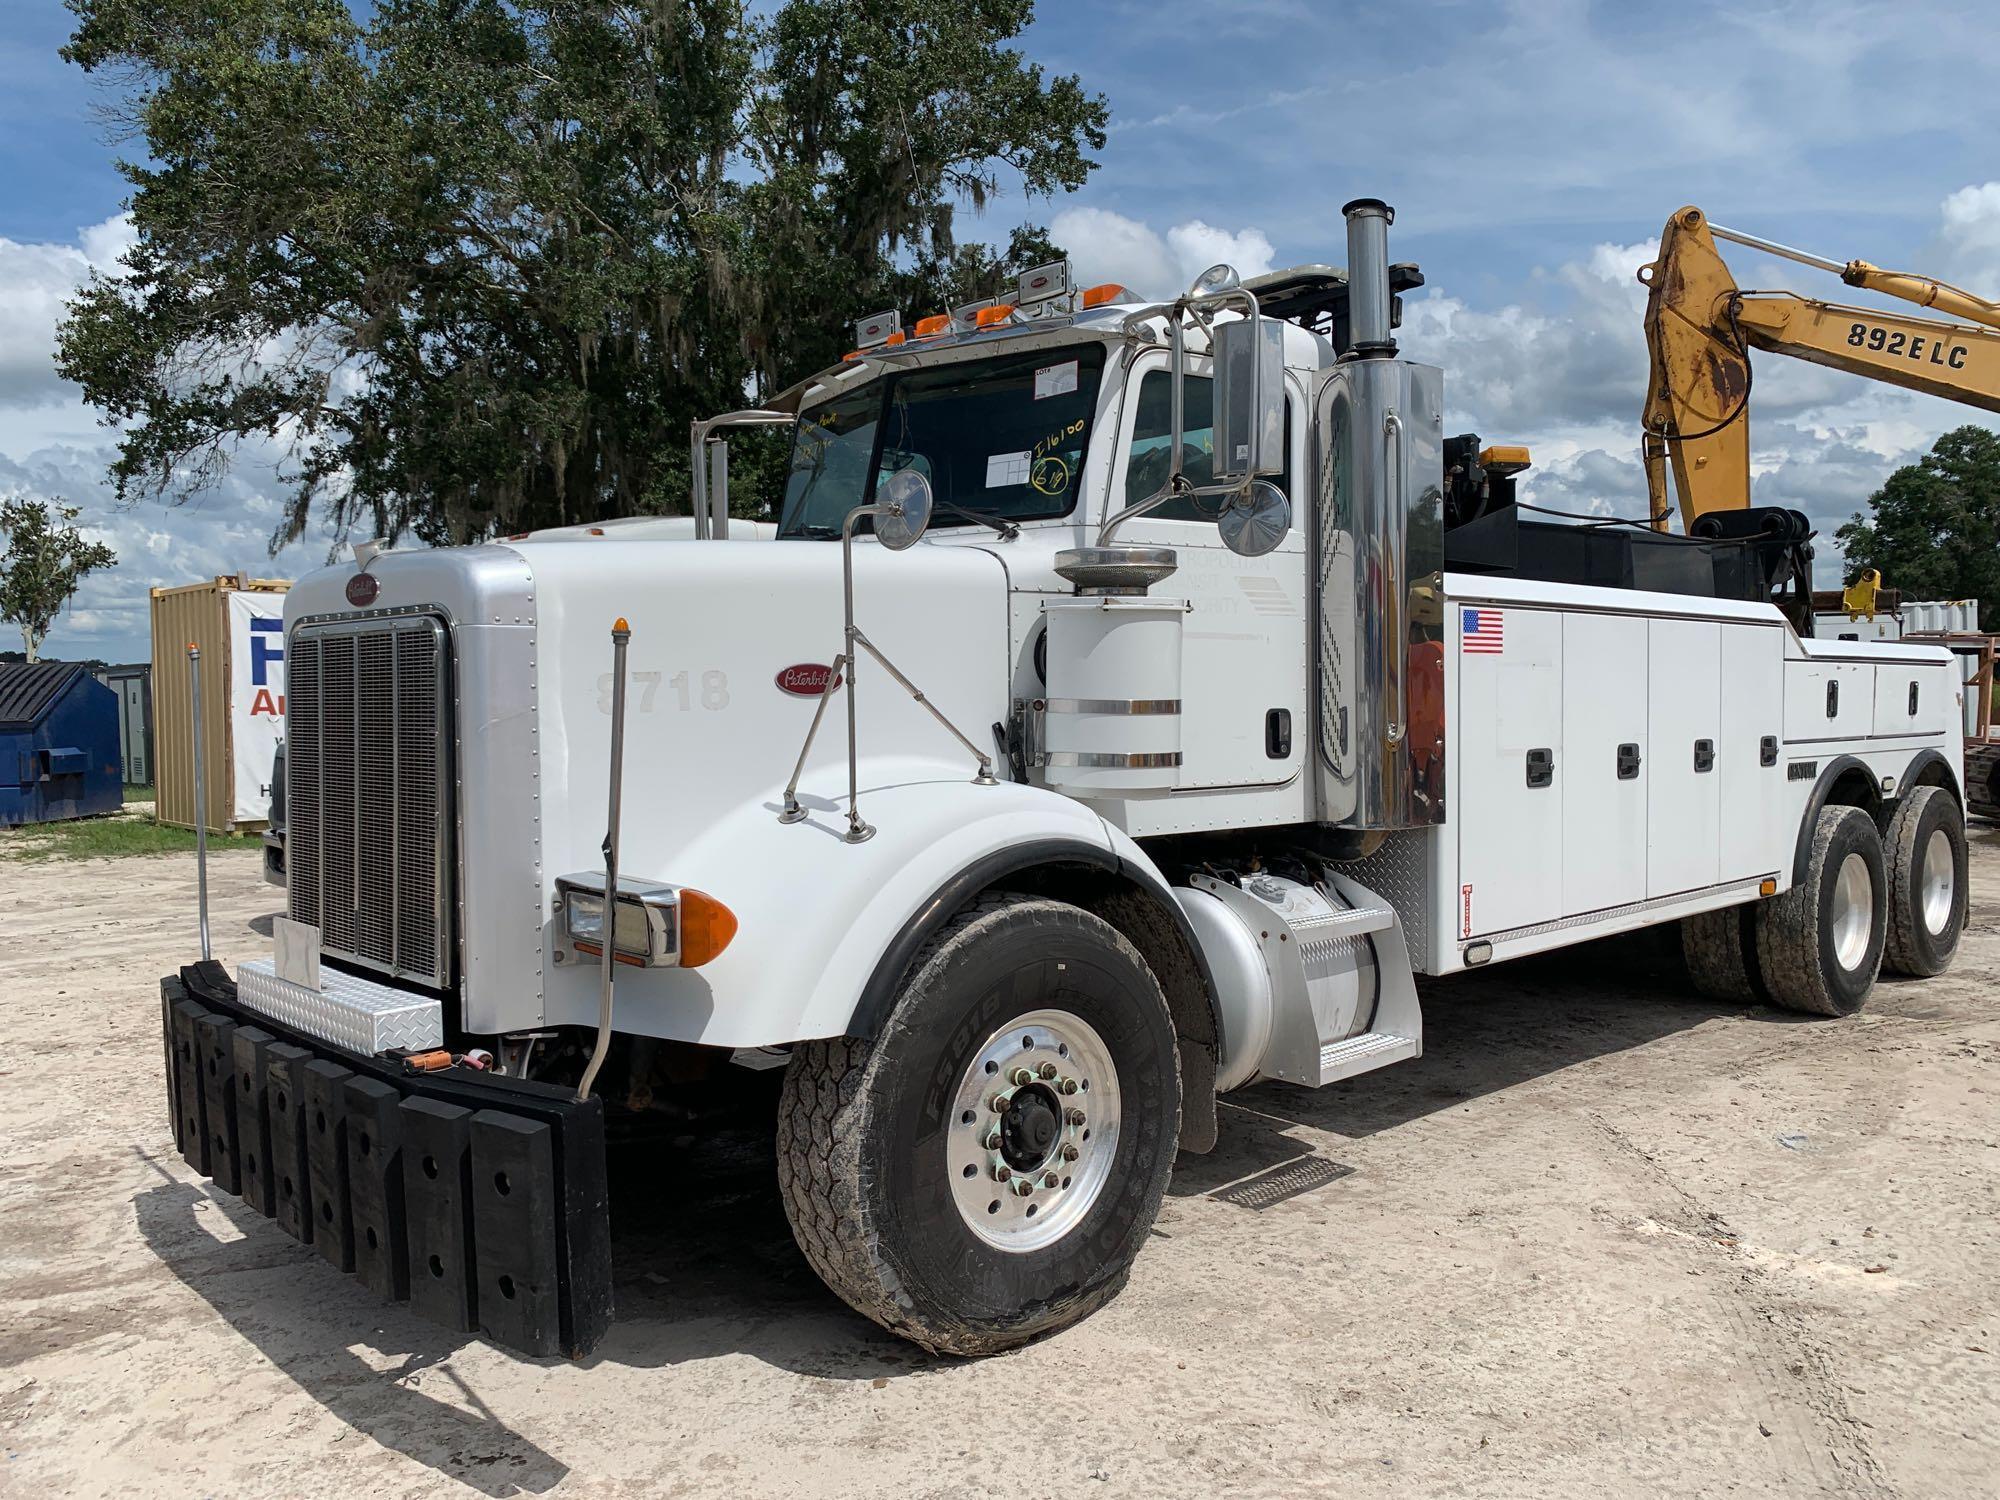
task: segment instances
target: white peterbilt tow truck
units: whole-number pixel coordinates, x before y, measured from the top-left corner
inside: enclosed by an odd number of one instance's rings
[[[1882,967],[1925,976],[1951,961],[1966,907],[1958,684],[1943,650],[1802,639],[1768,597],[1797,550],[1533,522],[1511,502],[1524,453],[1445,436],[1442,373],[1398,357],[1395,295],[1422,277],[1386,259],[1387,207],[1348,206],[1349,267],[1307,266],[1242,282],[1224,266],[1164,305],[1034,271],[1015,297],[915,325],[869,319],[859,351],[760,409],[696,425],[694,519],[609,522],[444,551],[375,551],[302,580],[288,596],[287,911],[270,960],[193,965],[162,982],[170,1100],[183,1154],[383,1295],[530,1352],[585,1352],[611,1317],[603,1124],[780,1066],[779,1185],[801,1247],[831,1287],[866,1315],[934,1350],[997,1351],[1083,1317],[1121,1286],[1159,1206],[1176,1151],[1212,1147],[1218,1094],[1264,1079],[1317,1088],[1422,1051],[1418,974],[1444,975],[1648,924],[1677,921],[1700,989],[1838,1017],[1861,1007]],[[791,480],[776,528],[728,519],[725,431],[754,422],[793,427]]]

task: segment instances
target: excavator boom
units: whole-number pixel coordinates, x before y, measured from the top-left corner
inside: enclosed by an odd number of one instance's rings
[[[1712,224],[1700,209],[1685,206],[1666,223],[1657,260],[1641,269],[1638,277],[1649,289],[1645,323],[1651,367],[1644,417],[1644,448],[1653,526],[1664,531],[1668,520],[1667,471],[1671,469],[1685,529],[1692,532],[1703,516],[1750,507],[1748,412],[1752,383],[1751,350],[1777,353],[1993,411],[2000,411],[2000,305],[1930,278],[1882,270],[1864,261],[1836,262]],[[1741,290],[1715,244],[1718,237],[1839,274],[1846,283],[1972,320],[1961,324],[1837,304],[1780,291]]]

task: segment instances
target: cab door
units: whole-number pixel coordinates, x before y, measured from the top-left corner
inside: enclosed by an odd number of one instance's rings
[[[1262,557],[1240,557],[1225,546],[1213,519],[1197,507],[1214,502],[1175,502],[1124,524],[1116,535],[1121,542],[1172,547],[1177,554],[1178,571],[1150,591],[1155,598],[1185,596],[1191,607],[1183,629],[1181,791],[1268,787],[1286,784],[1301,774],[1307,725],[1307,509],[1291,478],[1303,471],[1301,402],[1288,379],[1286,471],[1277,481],[1293,501],[1293,524],[1278,548]],[[1135,374],[1122,441],[1123,459],[1114,471],[1109,513],[1156,492],[1167,476],[1170,459],[1169,373],[1163,360]],[[1184,384],[1183,471],[1196,484],[1208,482],[1213,442],[1211,380],[1191,374]]]

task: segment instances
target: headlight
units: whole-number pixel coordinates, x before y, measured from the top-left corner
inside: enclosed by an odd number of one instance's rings
[[[736,919],[726,906],[704,892],[668,884],[620,877],[611,928],[612,956],[617,961],[640,967],[698,967],[720,954],[736,933]],[[605,929],[604,875],[602,871],[560,877],[557,882],[564,934],[577,951],[596,958],[602,955]]]

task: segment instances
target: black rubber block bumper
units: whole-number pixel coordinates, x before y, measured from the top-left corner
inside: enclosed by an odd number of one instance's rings
[[[205,961],[162,979],[162,1041],[175,1143],[190,1168],[243,1199],[384,1301],[405,1301],[425,1319],[533,1355],[583,1357],[600,1342],[613,1317],[602,1104],[561,1089],[458,1068],[412,1074],[396,1060],[353,1053],[246,1008],[221,965]]]

